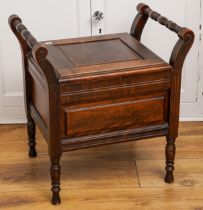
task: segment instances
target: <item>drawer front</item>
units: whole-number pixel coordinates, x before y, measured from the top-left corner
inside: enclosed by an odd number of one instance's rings
[[[88,106],[66,107],[64,110],[64,132],[65,136],[70,137],[75,137],[87,135],[97,134],[109,132],[118,130],[139,128],[143,126],[161,124],[167,122],[168,100],[167,94],[159,96],[152,98],[148,98],[141,100],[132,100],[120,101],[102,104],[103,103]]]

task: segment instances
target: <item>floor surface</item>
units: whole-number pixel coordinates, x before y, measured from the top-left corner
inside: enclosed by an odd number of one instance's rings
[[[166,142],[164,138],[158,138],[87,149],[63,154],[61,161],[62,170],[61,181],[61,194],[62,204],[58,206],[52,206],[50,203],[51,194],[50,190],[49,159],[47,152],[47,145],[39,131],[37,131],[37,148],[38,156],[32,159],[27,156],[27,138],[25,125],[0,125],[0,209],[5,210],[57,210],[152,210],[203,210],[203,122],[185,122],[180,124],[180,129],[179,136],[176,143],[177,147],[177,152],[175,164],[175,181],[172,185],[164,183],[165,165],[164,151]]]

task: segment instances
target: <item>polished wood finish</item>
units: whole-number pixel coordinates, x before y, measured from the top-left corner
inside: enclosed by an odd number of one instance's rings
[[[136,39],[140,40],[143,29],[149,17],[154,20],[159,22],[160,24],[166,26],[170,30],[178,34],[179,38],[172,52],[169,63],[173,68],[171,82],[170,106],[169,117],[169,131],[167,136],[166,155],[166,172],[165,181],[169,183],[174,182],[173,172],[174,168],[175,148],[175,140],[178,136],[178,132],[180,100],[181,80],[182,69],[185,58],[194,41],[194,35],[193,31],[189,30],[186,28],[178,26],[177,24],[169,20],[165,17],[154,11],[147,5],[141,3],[136,7],[139,13],[135,18],[132,25],[131,30],[131,35],[135,37]]]
[[[123,144],[117,144],[70,152],[63,155],[61,162],[62,167],[63,189],[61,192],[62,204],[58,207],[60,210],[69,208],[75,210],[82,209],[89,210],[136,209],[142,210],[149,209],[164,209],[168,210],[175,209],[182,209],[187,210],[203,208],[203,181],[202,177],[203,171],[203,122],[180,122],[179,136],[176,143],[177,147],[176,166],[177,170],[175,172],[176,181],[173,185],[169,185],[163,182],[164,170],[163,171],[165,138],[161,137],[144,141],[131,142]],[[18,210],[54,209],[47,200],[49,199],[49,180],[47,176],[49,172],[49,160],[47,152],[47,145],[38,129],[36,133],[38,154],[38,158],[27,158],[26,145],[26,125],[0,125],[0,178],[1,190],[0,209],[5,210]],[[9,151],[4,149],[9,147]]]
[[[65,122],[66,126],[66,136],[70,137],[74,137],[100,133],[111,131],[115,131],[121,129],[125,126],[128,128],[132,128],[140,127],[144,125],[148,125],[156,123],[162,123],[166,122],[164,114],[167,110],[165,110],[165,97],[161,97],[152,100],[148,99],[143,101],[131,101],[118,103],[112,107],[111,104],[107,104],[85,108],[79,107],[76,109],[67,109],[65,117],[67,121]],[[143,106],[145,107],[143,110]]]
[[[24,65],[26,101],[26,110],[28,121],[28,129],[30,152],[31,157],[36,156],[35,145],[35,123],[37,124],[47,141],[51,164],[50,170],[52,183],[52,204],[59,204],[61,200],[59,195],[60,189],[60,176],[61,172],[60,159],[63,152],[70,151],[107,144],[111,144],[160,136],[167,136],[166,155],[166,172],[165,181],[169,183],[173,182],[173,176],[175,152],[175,140],[178,134],[179,105],[180,101],[181,70],[186,56],[194,40],[194,34],[191,30],[180,27],[164,18],[144,4],[139,4],[138,9],[138,14],[132,26],[131,34],[125,33],[100,36],[40,42],[36,40],[22,23],[21,19],[17,15],[10,16],[9,23],[21,45]],[[140,41],[141,34],[148,17],[156,20],[178,34],[179,39],[172,53],[169,64],[164,61],[143,45]]]

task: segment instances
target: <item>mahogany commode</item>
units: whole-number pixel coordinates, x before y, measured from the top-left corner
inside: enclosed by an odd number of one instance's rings
[[[43,42],[38,42],[25,27],[18,16],[12,15],[9,19],[9,23],[21,45],[24,68],[26,112],[28,121],[27,126],[29,141],[29,157],[36,157],[35,142],[35,123],[37,124],[46,139],[51,162],[52,198],[52,204],[60,204],[60,158],[63,152],[90,147],[162,136],[167,136],[166,153],[166,172],[165,181],[169,183],[174,181],[173,175],[175,151],[175,140],[178,134],[181,76],[182,67],[186,56],[194,40],[194,33],[190,30],[179,26],[152,10],[146,5],[140,3],[137,8],[139,12],[133,22],[130,34],[126,33],[51,41]],[[179,39],[172,52],[169,64],[165,62],[142,44],[140,40],[143,29],[149,17],[157,21],[178,34]]]

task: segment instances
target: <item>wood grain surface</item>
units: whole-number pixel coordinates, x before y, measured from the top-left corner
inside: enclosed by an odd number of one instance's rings
[[[36,128],[35,124],[38,126],[47,142],[51,165],[50,167],[52,199],[52,204],[56,205],[62,203],[59,193],[61,189],[60,184],[61,169],[60,162],[62,153],[87,148],[156,137],[166,136],[167,142],[165,149],[165,165],[166,174],[164,180],[168,183],[174,183],[174,164],[176,148],[175,141],[178,136],[181,83],[181,72],[186,57],[193,44],[195,35],[191,30],[180,26],[154,11],[148,6],[140,3],[137,7],[138,12],[131,27],[131,34],[126,33],[95,37],[45,42],[38,42],[24,24],[19,16],[11,15],[8,22],[21,47],[24,75],[25,108],[26,112],[29,150],[29,157],[36,157],[37,153],[35,147],[36,143],[35,138]],[[100,188],[113,184],[118,188],[123,186],[122,179],[132,187],[131,179],[127,178],[125,172],[129,170],[136,171],[136,175],[132,176],[132,180],[137,180],[138,186],[142,187],[142,181],[139,177],[139,168],[144,175],[149,173],[147,165],[154,166],[153,162],[145,160],[143,164],[141,157],[137,163],[132,151],[132,160],[118,162],[104,161],[98,165],[94,165],[94,152],[89,165],[88,160],[77,163],[68,161],[70,168],[66,168],[63,173],[67,176],[65,180],[77,177],[82,188],[98,186]],[[40,186],[46,189],[47,185],[44,181],[47,177],[47,160],[43,158],[43,162],[31,163],[19,163],[18,168],[15,160],[10,164],[2,166],[2,190],[18,189],[20,185],[27,190],[36,189]],[[165,62],[139,41],[143,30],[148,18],[155,20],[177,34],[179,38],[172,51],[169,63]],[[120,169],[118,181],[114,182],[110,179],[115,176]],[[102,176],[101,185],[96,185],[94,180]],[[75,89],[77,85],[79,90],[71,92],[66,92],[68,88]],[[33,179],[39,180],[32,188],[30,184]],[[152,75],[153,73],[160,77],[158,81]],[[75,171],[75,165],[82,170]],[[14,183],[12,187],[8,186],[10,182]],[[82,182],[87,179],[88,184]],[[102,180],[109,180],[104,184]],[[155,158],[160,161],[160,156]],[[93,181],[91,186],[89,180]],[[129,78],[133,78],[129,83]],[[105,174],[108,169],[109,173]]]
[[[40,132],[37,129],[37,143],[38,157],[33,159],[29,158],[27,154],[27,146],[26,125],[0,125],[0,192],[0,209],[5,210],[9,209],[14,210],[56,209],[87,210],[133,210],[137,209],[142,210],[146,210],[150,209],[157,210],[161,209],[172,210],[203,210],[203,123],[199,122],[180,123],[180,135],[177,141],[177,155],[175,167],[175,180],[174,184],[169,185],[163,182],[164,171],[163,166],[165,160],[164,153],[165,138],[150,139],[146,141],[141,141],[100,147],[66,153],[63,157],[61,162],[62,168],[62,189],[61,196],[63,203],[57,207],[53,206],[48,202],[50,194],[49,171],[49,158],[47,152],[47,146]]]

